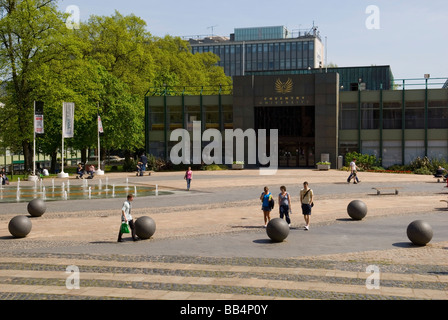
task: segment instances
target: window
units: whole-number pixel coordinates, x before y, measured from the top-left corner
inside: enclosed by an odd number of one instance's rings
[[[169,130],[174,130],[176,129],[183,128],[182,110],[182,106],[170,106],[168,107],[169,117]]]
[[[340,121],[339,126],[341,130],[351,130],[358,129],[358,115],[357,104],[355,103],[341,103],[340,114]]]
[[[361,104],[361,125],[362,129],[379,129],[379,103],[365,103],[365,102]]]
[[[428,129],[444,129],[448,128],[448,101],[430,101],[428,104]]]
[[[401,129],[402,127],[402,112],[401,103],[397,102],[392,103],[390,102],[387,102],[383,103],[383,129]]]
[[[405,119],[405,128],[408,129],[424,129],[424,123],[425,125],[424,116],[424,103],[423,101],[421,102],[406,102]]]

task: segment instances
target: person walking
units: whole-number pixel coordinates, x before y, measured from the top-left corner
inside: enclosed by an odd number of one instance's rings
[[[282,220],[284,216],[286,218],[285,219],[289,226],[291,225],[291,222],[289,214],[292,209],[291,206],[291,199],[289,193],[286,192],[286,188],[285,186],[281,186],[280,188],[281,192],[278,197],[279,209],[280,217]]]
[[[264,217],[264,227],[267,227],[267,224],[270,220],[270,213],[272,209],[271,205],[272,195],[269,191],[269,189],[266,185],[264,188],[264,192],[261,194],[260,199],[262,202],[262,206],[261,210],[263,211]]]
[[[356,159],[354,158],[353,158],[351,163],[350,161],[350,171],[351,171],[350,175],[347,179],[347,183],[350,183],[352,178],[354,179],[354,184],[361,182],[358,178],[357,176],[357,172],[359,169],[356,164]]]
[[[140,158],[140,162],[142,163],[141,174],[141,176],[143,176],[146,170],[147,165],[148,161],[148,159],[144,152]]]
[[[122,223],[128,223],[128,224],[131,229],[131,233],[133,241],[137,240],[135,232],[135,227],[131,213],[131,209],[132,207],[131,203],[134,198],[134,194],[130,194],[127,196],[127,200],[123,203],[122,209],[121,220]],[[122,242],[122,236],[121,225],[118,237],[118,242]]]
[[[300,192],[300,198],[302,210],[302,213],[304,217],[305,223],[304,229],[309,231],[311,211],[313,204],[313,190],[309,188],[308,183],[306,180],[303,184],[303,188]]]
[[[187,182],[187,191],[191,190],[190,189],[191,182],[193,173],[191,169],[191,167],[189,167],[185,174],[184,178]]]

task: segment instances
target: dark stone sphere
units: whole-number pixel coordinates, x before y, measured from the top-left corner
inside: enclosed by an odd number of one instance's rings
[[[30,219],[26,216],[22,215],[24,216],[17,216],[11,219],[8,226],[9,231],[14,237],[19,238],[23,238],[27,236],[30,232],[32,227],[32,223]]]
[[[415,220],[408,225],[407,230],[407,235],[410,241],[416,245],[420,245],[423,246],[430,242],[433,236],[433,232],[432,228],[430,224],[422,220]]]
[[[275,218],[271,220],[270,221],[267,226],[266,229],[267,234],[272,241],[277,242],[281,242],[286,239],[289,234],[290,230],[288,223],[284,220],[280,218]]]
[[[357,220],[361,220],[366,216],[367,212],[367,206],[363,201],[359,200],[354,200],[349,203],[347,210],[348,214],[352,219]]]
[[[135,227],[136,235],[141,239],[148,239],[154,234],[156,230],[156,226],[155,222],[152,218],[145,216],[138,218],[135,223]]]
[[[46,203],[41,199],[40,198],[36,198],[28,203],[27,209],[29,214],[34,217],[38,217],[42,216],[45,212],[46,210]]]

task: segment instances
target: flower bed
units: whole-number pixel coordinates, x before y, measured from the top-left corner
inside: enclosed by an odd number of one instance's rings
[[[407,174],[411,174],[415,173],[411,171],[395,170],[366,170],[364,171],[369,172],[386,173],[390,173]]]

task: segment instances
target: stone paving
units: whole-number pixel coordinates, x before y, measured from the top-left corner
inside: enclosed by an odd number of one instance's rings
[[[179,300],[277,300],[300,299],[345,300],[377,300],[448,299],[448,240],[447,205],[439,200],[446,200],[448,191],[443,183],[438,183],[430,176],[397,174],[360,173],[361,184],[346,184],[347,173],[334,170],[283,169],[273,176],[260,176],[258,170],[194,172],[191,192],[186,191],[182,173],[157,173],[143,177],[120,173],[106,175],[111,183],[122,183],[127,176],[131,185],[158,185],[161,190],[170,190],[174,194],[156,197],[136,197],[133,204],[134,219],[147,214],[156,221],[157,231],[150,240],[116,243],[122,198],[102,200],[76,200],[48,202],[46,214],[39,218],[32,218],[33,229],[25,239],[15,239],[9,234],[7,224],[12,217],[26,213],[26,203],[0,204],[0,300],[104,300],[108,299]],[[290,234],[284,243],[272,243],[265,233],[258,197],[266,184],[277,195],[280,185],[285,185],[292,196],[293,213]],[[435,232],[433,240],[425,247],[413,246],[406,237],[405,230],[408,223],[417,218],[430,221]],[[306,179],[316,194],[310,231],[303,231],[303,220],[298,203],[299,189]],[[364,200],[369,208],[365,220],[355,222],[348,218],[345,207],[354,199]],[[79,267],[80,289],[67,288],[67,266]],[[377,195],[372,187],[400,187],[399,195]],[[372,274],[366,271],[371,265],[379,269],[379,285],[372,288],[368,285]],[[275,208],[270,218],[279,216]],[[72,178],[71,183],[81,183]]]

